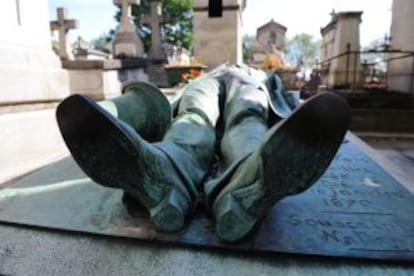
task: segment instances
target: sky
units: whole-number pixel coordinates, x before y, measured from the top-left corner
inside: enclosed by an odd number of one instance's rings
[[[266,23],[272,18],[277,22],[287,27],[287,36],[292,38],[295,34],[304,33],[312,34],[316,38],[321,38],[320,32],[320,28],[328,24],[330,20],[330,14],[334,8],[335,12],[348,11],[363,11],[362,18],[362,22],[360,26],[360,34],[361,46],[366,46],[372,41],[378,38],[383,38],[386,33],[389,34],[391,22],[391,14],[392,0],[247,0],[247,6],[243,14],[243,33],[254,35],[257,28]],[[79,36],[89,41],[110,30],[115,28],[117,24],[114,18],[116,10],[112,0],[49,0],[49,12],[50,20],[56,20],[56,7],[66,7],[68,10],[68,15],[70,19],[78,19],[80,23],[79,29],[70,31],[70,40],[73,41]]]

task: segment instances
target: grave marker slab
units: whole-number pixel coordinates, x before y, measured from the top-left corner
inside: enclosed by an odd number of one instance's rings
[[[129,215],[121,201],[122,191],[102,187],[92,183],[76,166],[73,160],[67,159],[15,182],[0,191],[0,222],[27,225],[72,231],[185,244],[199,246],[228,248],[237,250],[279,252],[342,257],[414,261],[414,195],[408,191],[393,177],[366,154],[362,147],[351,140],[347,140],[341,147],[332,164],[316,184],[302,194],[285,198],[274,206],[258,230],[242,242],[233,244],[223,243],[216,238],[212,219],[199,211],[181,232],[172,234],[157,232],[152,226],[145,212],[135,208]],[[47,176],[50,180],[49,184],[35,182]]]

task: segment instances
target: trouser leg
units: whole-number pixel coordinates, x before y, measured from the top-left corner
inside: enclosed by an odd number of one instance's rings
[[[204,186],[207,205],[211,207],[215,198],[219,192],[227,183],[232,174],[237,168],[261,143],[265,134],[268,130],[267,119],[268,121],[268,106],[267,97],[264,91],[263,91],[255,85],[242,82],[228,74],[225,79],[226,92],[223,111],[223,126],[224,130],[220,145],[220,153],[221,157],[217,173]]]
[[[177,114],[170,127],[167,131],[162,142],[156,145],[174,160],[175,165],[182,174],[187,186],[191,193],[197,196],[202,182],[210,168],[214,159],[216,138],[215,127],[220,114],[219,105],[219,97],[221,92],[220,83],[216,78],[203,78],[194,81],[188,85],[179,104]]]
[[[284,197],[302,192],[308,188],[319,178],[329,165],[341,143],[346,131],[349,120],[349,111],[346,104],[338,97],[329,93],[323,94],[312,99],[307,102],[288,117],[267,131],[266,122],[267,115],[260,92],[239,84],[236,96],[230,93],[226,99],[225,112],[225,131],[222,142],[222,165],[225,170],[224,174],[217,180],[210,181],[205,185],[206,194],[216,225],[216,232],[220,239],[227,241],[237,241],[249,234],[273,205]]]

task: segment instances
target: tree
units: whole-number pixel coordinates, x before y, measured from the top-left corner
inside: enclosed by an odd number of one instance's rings
[[[184,48],[191,49],[192,43],[192,0],[162,0],[162,13],[169,19],[167,23],[163,24],[162,29],[162,35],[163,41],[172,44],[180,43]],[[149,27],[141,24],[140,20],[141,16],[150,12],[150,0],[141,0],[141,4],[132,6],[132,17],[134,22],[137,27],[137,31],[143,42],[146,51],[148,51],[151,45],[151,31]],[[114,18],[119,22],[120,21],[121,11],[119,8]],[[109,33],[114,36],[114,30]]]
[[[320,57],[320,50],[321,40],[314,40],[313,36],[305,33],[301,33],[296,35],[291,39],[287,41],[285,50],[286,54],[286,58],[289,64],[295,65],[299,68],[305,69],[310,69],[316,65],[317,61]]]

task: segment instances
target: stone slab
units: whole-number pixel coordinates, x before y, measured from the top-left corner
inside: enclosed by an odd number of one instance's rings
[[[0,115],[0,135],[1,139],[0,148],[0,183],[6,181],[43,166],[69,155],[68,151],[59,132],[55,117],[55,109],[47,109],[45,110],[28,111],[3,114]]]
[[[0,192],[0,220],[4,223],[31,225],[80,232],[187,244],[206,247],[214,247],[261,252],[267,251],[343,257],[400,260],[414,261],[414,208],[412,204],[414,196],[370,158],[355,142],[348,140],[341,148],[330,168],[314,186],[302,194],[286,198],[275,205],[257,232],[241,243],[227,244],[219,242],[215,236],[211,219],[199,212],[183,231],[173,234],[168,234],[155,231],[144,214],[138,211],[133,217],[128,215],[121,202],[121,191],[102,187],[91,183],[75,165],[71,159],[65,160],[9,185]],[[34,183],[30,180],[41,177],[49,179],[49,183]],[[59,175],[50,174],[54,167],[64,168]]]

